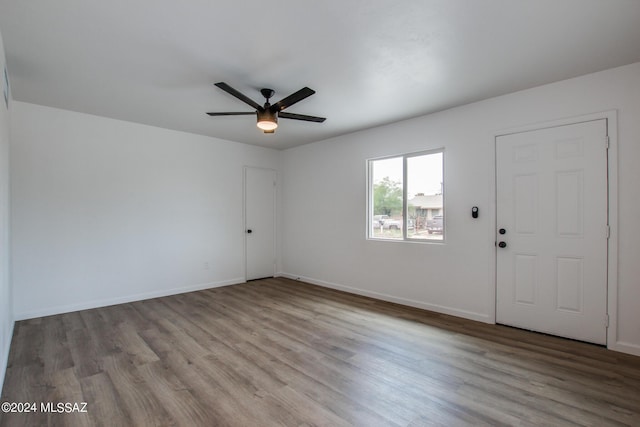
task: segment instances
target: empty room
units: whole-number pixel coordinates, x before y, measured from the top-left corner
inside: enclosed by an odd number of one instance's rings
[[[640,144],[640,2],[629,0],[479,0],[335,1],[88,1],[0,0],[0,348],[1,426],[640,426]]]

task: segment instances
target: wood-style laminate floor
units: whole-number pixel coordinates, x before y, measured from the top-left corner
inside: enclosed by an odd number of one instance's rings
[[[67,425],[72,426],[143,426],[166,425],[197,426],[391,426],[538,425],[640,426],[640,359],[586,344],[500,326],[488,325],[369,299],[280,278],[276,278],[167,297],[17,322],[1,402],[37,403],[37,413],[0,413],[1,426]],[[86,413],[51,413],[57,403],[86,403]]]

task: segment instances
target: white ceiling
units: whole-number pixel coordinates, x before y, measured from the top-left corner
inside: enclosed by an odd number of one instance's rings
[[[282,149],[449,108],[455,106],[596,71],[640,61],[640,0],[332,0],[318,1],[284,0],[259,1],[165,0],[0,0],[0,29],[4,39],[13,99],[268,147]],[[307,85],[318,92],[286,111],[328,117],[324,124],[281,119],[276,135],[264,135],[256,128],[253,116],[208,117],[206,111],[251,111],[250,107],[212,85],[222,80],[262,104],[259,88],[270,87],[276,91],[272,103]]]

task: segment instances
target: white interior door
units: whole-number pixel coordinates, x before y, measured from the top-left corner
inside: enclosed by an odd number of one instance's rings
[[[607,249],[608,227],[607,166],[607,119],[603,119],[496,137],[497,255],[496,321],[500,323],[599,344],[606,344],[607,312]]]
[[[245,243],[246,253],[245,257],[246,267],[246,280],[252,280],[267,277],[273,277],[275,273],[275,235],[276,211],[275,207],[276,193],[276,174],[275,170],[245,167]]]

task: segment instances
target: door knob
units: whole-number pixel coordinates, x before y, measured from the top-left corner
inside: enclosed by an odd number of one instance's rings
[[[249,234],[253,233],[252,232],[252,229],[248,229],[245,231]]]
[[[502,241],[498,243],[498,246],[501,248],[505,248],[507,246],[506,242]]]

